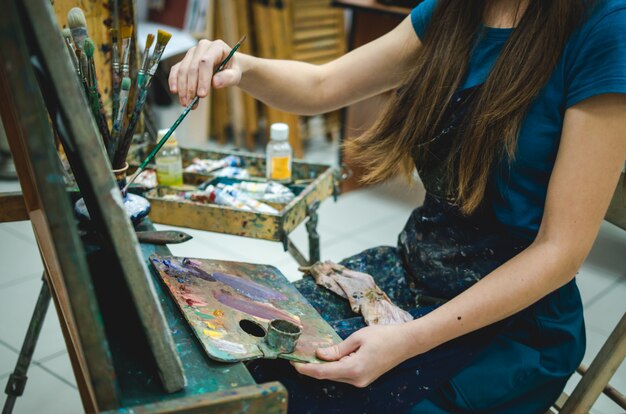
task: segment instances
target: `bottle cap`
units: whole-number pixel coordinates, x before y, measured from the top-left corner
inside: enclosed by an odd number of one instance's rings
[[[172,134],[164,145],[165,146],[174,146],[178,145],[175,133],[172,133]],[[170,129],[159,129],[158,132],[157,142],[161,142],[159,141],[166,135],[169,130]]]
[[[274,140],[283,141],[288,139],[289,131],[289,126],[284,123],[275,123],[271,125],[270,132],[270,139]]]

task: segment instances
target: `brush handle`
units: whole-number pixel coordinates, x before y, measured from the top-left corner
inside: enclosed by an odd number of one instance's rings
[[[156,46],[149,64],[150,67],[147,72],[151,78],[155,74],[161,59],[163,53],[165,49],[166,45],[161,44],[157,44]]]
[[[66,46],[69,52],[71,60],[76,71],[79,76],[80,76],[79,62],[73,47],[70,42],[70,40],[66,38],[65,40]]]
[[[132,39],[128,38],[127,39],[123,39],[122,59],[121,63],[122,69],[122,77],[129,77],[129,66],[130,50],[130,46],[131,40]]]
[[[190,111],[199,101],[199,97],[196,96],[192,101],[185,109],[163,137],[146,158],[141,164],[134,174],[127,180],[127,184],[122,191],[124,193],[127,189],[137,177],[153,159],[170,137],[187,115]]]
[[[114,122],[113,124],[114,138],[118,137],[120,132],[127,103],[129,94],[129,91],[122,91],[120,94],[119,104],[119,108],[117,114],[115,114]]]
[[[146,100],[148,91],[146,87],[142,87],[139,91],[133,112],[123,137],[117,145],[115,150],[114,161],[114,166],[124,165],[132,139],[142,111],[143,106]]]
[[[184,119],[190,111],[199,101],[199,97],[197,95],[184,110],[166,134],[141,164],[137,171],[141,172],[152,160],[171,135]],[[232,49],[225,59],[222,61],[214,71],[214,75],[223,69],[241,45],[242,44],[238,42]],[[124,141],[130,143],[129,140],[132,140],[133,132],[129,124]],[[131,124],[137,114],[137,120],[141,112],[139,100],[131,119]],[[147,87],[151,79],[150,72],[147,77],[147,84],[142,90],[145,94],[141,103],[141,107],[147,93]],[[121,163],[125,162],[126,157],[128,152],[128,148],[121,159],[116,156],[116,160]],[[129,180],[125,188],[127,188],[134,180],[138,174],[138,173],[132,175],[130,180]],[[159,59],[162,52],[162,50],[155,49],[155,54]],[[129,145],[125,145],[121,148],[129,147]]]
[[[119,50],[117,42],[112,42],[112,90],[113,94],[112,105],[112,111],[111,113],[112,119],[118,111],[119,105],[119,98],[121,83],[120,71],[119,58]]]
[[[109,152],[113,157],[119,145],[120,133],[122,128],[125,110],[126,109],[129,93],[129,91],[122,91],[120,95],[118,112],[115,116],[111,133],[111,140],[110,145]]]

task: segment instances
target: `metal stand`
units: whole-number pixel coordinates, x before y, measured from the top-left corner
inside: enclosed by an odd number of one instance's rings
[[[320,238],[317,230],[318,216],[317,211],[320,204],[319,202],[315,202],[307,207],[307,215],[309,218],[306,224],[309,242],[309,259],[308,261],[288,236],[285,236],[283,240],[283,246],[285,250],[289,252],[299,265],[304,266],[309,266],[320,260]]]
[[[8,381],[5,391],[7,397],[1,414],[8,414],[12,413],[17,397],[23,394],[28,377],[27,372],[30,365],[37,341],[49,306],[51,295],[44,273],[42,286],[39,295],[17,362],[16,366]]]

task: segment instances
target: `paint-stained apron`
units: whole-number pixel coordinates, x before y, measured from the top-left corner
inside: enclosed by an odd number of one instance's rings
[[[565,384],[584,356],[585,341],[581,299],[573,280],[523,311],[505,320],[448,342],[426,353],[410,359],[389,371],[368,387],[361,389],[346,384],[317,380],[300,375],[285,361],[251,361],[248,366],[258,383],[277,379],[289,389],[289,413],[388,413],[392,412],[433,413],[544,413],[560,394]],[[464,216],[446,198],[447,184],[442,179],[442,163],[432,163],[419,171],[428,193],[424,205],[414,210],[399,237],[397,247],[376,247],[341,261],[345,267],[372,275],[378,284],[396,304],[418,318],[428,313],[440,303],[459,294],[527,247],[529,242],[512,236],[484,209],[470,217]],[[300,291],[343,338],[365,326],[362,317],[353,313],[346,300],[314,283],[310,277],[294,283]],[[443,159],[473,98],[474,89],[458,93],[447,110],[435,145],[430,148]]]

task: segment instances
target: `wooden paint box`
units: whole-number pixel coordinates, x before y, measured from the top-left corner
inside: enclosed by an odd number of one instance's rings
[[[296,194],[296,198],[286,205],[272,205],[279,210],[279,214],[268,214],[245,211],[220,205],[170,200],[162,196],[176,191],[166,188],[161,188],[149,191],[145,194],[152,206],[150,217],[153,222],[183,227],[282,242],[287,246],[288,235],[310,215],[311,209],[315,209],[320,202],[337,193],[335,170],[332,166],[293,161],[293,179],[296,185],[291,187]],[[252,176],[248,181],[264,182],[265,158],[256,154],[237,152],[206,151],[191,149],[181,149],[184,167],[189,166],[194,158],[209,159],[220,159],[230,155],[239,156]],[[212,178],[211,174],[184,173],[184,184],[197,185]]]

